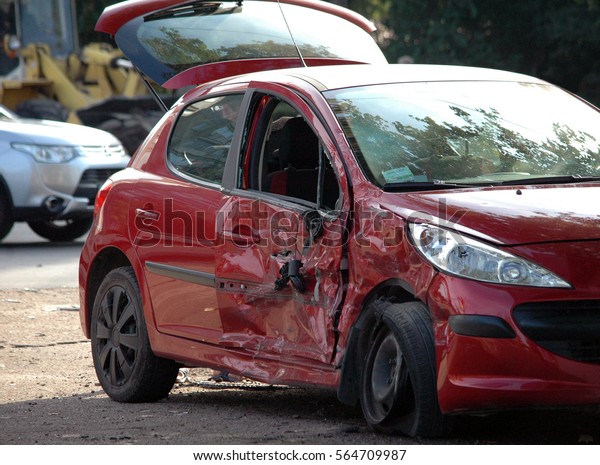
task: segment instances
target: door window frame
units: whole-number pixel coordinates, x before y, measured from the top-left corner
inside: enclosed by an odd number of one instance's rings
[[[334,162],[334,155],[327,147],[333,147],[339,153],[339,149],[334,143],[317,113],[303,100],[293,93],[291,97],[281,92],[259,90],[255,90],[247,95],[246,106],[247,116],[236,167],[233,191],[238,195],[268,200],[269,202],[298,210],[317,210],[325,220],[339,217],[343,209],[345,194],[344,186]],[[318,179],[319,185],[315,202],[311,202],[297,197],[270,192],[255,187],[258,183],[258,174],[252,175],[250,171],[259,169],[256,165],[264,155],[267,132],[275,107],[282,104],[287,104],[298,115],[303,118],[319,141],[319,172]],[[323,171],[324,161],[330,166],[337,185],[338,198],[333,209],[323,207],[322,202]],[[329,145],[322,138],[323,133],[328,138]]]

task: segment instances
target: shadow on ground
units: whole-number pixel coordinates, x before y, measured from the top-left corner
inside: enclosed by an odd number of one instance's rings
[[[400,436],[388,436],[374,433],[366,427],[359,409],[349,408],[338,403],[334,392],[324,390],[277,387],[228,387],[224,384],[211,389],[183,384],[175,387],[168,399],[152,404],[121,404],[111,401],[100,391],[63,398],[43,399],[0,405],[0,428],[3,432],[1,444],[174,444],[178,445],[223,444],[340,444],[355,445],[452,444],[466,445],[475,444],[600,444],[600,413],[597,408],[590,409],[507,412],[483,417],[463,417],[455,424],[455,432],[451,437],[437,440],[416,440]]]

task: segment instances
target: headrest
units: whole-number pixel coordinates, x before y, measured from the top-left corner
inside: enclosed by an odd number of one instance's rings
[[[319,143],[318,139],[311,128],[302,117],[295,117],[286,121],[281,131],[281,142],[279,150],[280,158],[288,165],[298,169],[311,169],[319,167]]]

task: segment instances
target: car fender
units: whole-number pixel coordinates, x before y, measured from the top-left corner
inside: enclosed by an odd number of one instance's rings
[[[381,283],[373,289],[365,299],[356,320],[350,329],[344,346],[340,352],[342,355],[340,380],[337,393],[339,401],[347,405],[356,405],[359,399],[360,380],[362,369],[362,364],[367,351],[373,328],[375,328],[380,317],[375,313],[373,303],[378,300],[385,299],[397,302],[404,302],[417,300],[412,286],[404,280],[398,279],[391,279]]]

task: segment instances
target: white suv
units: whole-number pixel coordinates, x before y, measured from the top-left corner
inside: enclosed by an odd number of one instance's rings
[[[16,221],[25,221],[39,235],[52,241],[71,241],[85,234],[91,226],[95,196],[98,189],[110,175],[126,167],[129,157],[122,145],[116,138],[107,132],[79,125],[47,121],[22,119],[0,106],[0,241],[8,234]]]

